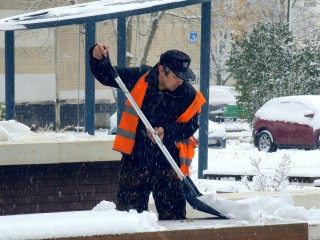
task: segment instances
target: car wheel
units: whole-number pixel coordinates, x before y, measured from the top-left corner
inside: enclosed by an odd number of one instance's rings
[[[259,134],[258,141],[258,145],[257,143],[258,149],[259,151],[270,152],[272,152],[276,151],[276,146],[274,142],[273,137],[270,131],[264,130]]]
[[[305,149],[306,150],[315,150],[320,149],[320,135],[318,135],[316,139],[316,145],[314,145]]]

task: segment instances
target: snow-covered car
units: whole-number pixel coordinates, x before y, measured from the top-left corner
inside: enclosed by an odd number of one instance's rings
[[[208,126],[208,147],[215,148],[225,148],[226,146],[226,132],[225,128],[221,125],[217,123],[210,120],[209,119]],[[195,138],[198,142],[199,138],[199,130],[197,130],[194,135]]]
[[[233,88],[222,88],[222,86],[210,86],[209,91],[209,119],[213,121],[219,122],[223,121],[223,114],[224,112],[223,107],[225,106],[232,105],[236,105],[236,98],[234,94],[233,96],[232,89]]]
[[[320,95],[300,95],[298,96],[291,96],[275,98],[270,100],[263,105],[255,114],[253,122],[253,131],[252,135],[254,139],[254,144],[260,151],[273,152],[282,148],[300,148],[308,150],[319,148],[320,144]]]
[[[109,121],[108,134],[111,135],[116,135],[117,129],[117,112],[115,112],[115,113],[111,115]]]
[[[217,123],[214,122],[209,120],[208,127],[208,147],[221,148],[225,148],[226,146],[226,133],[225,128]],[[113,113],[110,118],[110,123],[108,133],[110,135],[115,135],[117,130],[117,112]],[[199,131],[198,129],[194,135],[194,136],[198,142],[199,139]]]

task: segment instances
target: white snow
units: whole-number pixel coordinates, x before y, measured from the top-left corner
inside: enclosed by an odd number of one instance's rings
[[[113,203],[103,201],[90,211],[63,212],[53,213],[0,216],[0,239],[44,239],[48,238],[85,236],[156,231],[166,230],[157,220],[156,213],[146,212],[139,214],[135,211],[125,212],[117,211]],[[309,209],[299,206],[295,206],[290,193],[284,192],[278,197],[256,195],[240,200],[230,200],[222,198],[216,191],[237,192],[248,192],[252,191],[240,182],[230,181],[218,181],[198,179],[198,158],[196,153],[191,169],[193,181],[204,195],[201,200],[233,218],[239,225],[254,224],[265,224],[271,221],[320,221],[320,209],[313,208]],[[251,171],[253,167],[249,160],[253,158],[260,158],[260,165],[261,169],[269,170],[277,168],[284,155],[289,155],[291,170],[295,170],[297,174],[309,172],[313,174],[320,172],[320,150],[307,151],[301,150],[279,150],[274,153],[260,152],[251,145],[248,131],[244,131],[242,137],[238,136],[237,140],[228,140],[227,149],[209,149],[208,171],[212,170]],[[12,121],[0,121],[0,139],[6,138],[5,142],[28,141],[33,141],[37,136],[58,139],[63,135],[72,136],[72,140],[76,141],[83,138],[86,133],[32,133],[26,125]],[[107,131],[102,131],[91,137],[108,138]],[[295,189],[300,190],[312,187],[296,186],[283,186],[290,190]]]
[[[217,194],[210,194],[204,195],[204,196],[200,198],[202,201],[214,207],[221,212],[227,214],[228,217],[233,218],[240,220],[252,220],[265,223],[272,219],[285,220],[320,220],[320,209],[312,209],[314,208],[308,210],[302,207],[295,207],[290,194],[284,194],[279,197],[274,197],[262,196],[254,195],[246,199],[237,200],[237,201],[224,199],[214,196]],[[228,209],[227,213],[225,209]]]
[[[157,218],[155,214],[148,212],[144,212],[140,214],[133,210],[129,212],[120,212],[115,209],[115,204],[107,201],[103,201],[90,211],[65,212],[57,213],[29,214],[25,215],[20,215],[4,216],[0,217],[0,239],[12,240],[27,239],[43,239],[69,237],[75,237],[99,235],[128,233],[138,232],[159,231],[165,229],[157,224]]]
[[[17,140],[23,140],[26,138],[22,136],[24,135],[29,136],[27,135],[32,134],[29,127],[23,124],[19,123],[14,120],[9,120],[11,121],[0,121],[0,141]]]
[[[215,122],[209,120],[208,125],[208,138],[219,137],[225,139],[226,135],[226,131],[224,127]],[[195,139],[199,139],[199,128],[194,134]]]

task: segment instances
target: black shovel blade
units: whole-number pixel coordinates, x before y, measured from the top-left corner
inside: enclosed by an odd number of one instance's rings
[[[199,197],[203,196],[196,187],[195,185],[189,176],[185,176],[182,180],[183,190],[184,195],[187,201],[194,209],[217,216],[217,218],[224,219],[230,219],[215,209],[198,199],[198,197]]]

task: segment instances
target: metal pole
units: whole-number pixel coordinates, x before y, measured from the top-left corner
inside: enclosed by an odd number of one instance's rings
[[[200,90],[203,95],[207,101],[207,103],[203,105],[202,110],[199,121],[200,128],[199,129],[199,139],[198,168],[198,178],[203,179],[203,171],[207,169],[208,165],[208,126],[209,110],[208,105],[209,93],[210,71],[210,48],[211,26],[211,1],[206,3],[202,3],[201,14],[201,42],[200,65]]]
[[[126,18],[124,17],[121,17],[117,18],[117,66],[121,67],[125,67],[126,65]],[[117,89],[117,125],[120,121],[120,117],[121,118],[125,103],[125,96],[121,90],[122,89]]]
[[[94,135],[95,131],[95,82],[94,77],[90,71],[88,51],[95,43],[95,39],[96,29],[95,23],[89,23],[85,25],[86,32],[85,30],[85,131],[89,133],[87,134]]]
[[[14,119],[15,111],[15,90],[14,92],[15,84],[15,77],[14,72],[15,74],[14,53],[14,31],[6,31],[5,34],[5,110],[5,120],[9,120]]]

